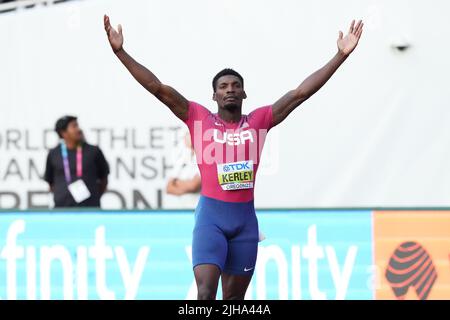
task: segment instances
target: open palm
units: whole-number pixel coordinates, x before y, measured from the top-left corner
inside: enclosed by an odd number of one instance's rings
[[[104,15],[104,26],[111,46],[114,52],[120,51],[121,50],[123,45],[124,39],[122,32],[122,27],[119,23],[117,31],[111,26],[109,18],[107,15]]]
[[[360,20],[355,24],[355,20],[353,20],[350,26],[350,28],[348,33],[344,38],[343,36],[343,32],[339,30],[339,37],[337,41],[338,48],[340,52],[341,52],[345,55],[349,55],[356,47],[361,36],[363,29],[363,25],[362,20]]]

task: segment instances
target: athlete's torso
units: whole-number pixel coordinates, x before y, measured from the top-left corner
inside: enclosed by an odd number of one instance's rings
[[[185,122],[189,128],[192,143],[201,175],[202,185],[201,195],[228,202],[245,202],[253,200],[255,182],[261,154],[267,133],[272,126],[272,106],[259,107],[247,115],[243,115],[238,123],[230,123],[223,120],[216,114],[211,113],[208,109],[194,102],[189,102],[188,118]]]

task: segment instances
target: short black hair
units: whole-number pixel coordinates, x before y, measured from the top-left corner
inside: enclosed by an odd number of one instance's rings
[[[70,122],[78,120],[77,119],[77,117],[68,115],[66,115],[57,120],[56,124],[55,125],[55,130],[60,138],[62,138],[62,132],[66,130]]]
[[[213,91],[216,92],[217,83],[218,79],[222,77],[222,76],[231,75],[238,77],[240,80],[243,87],[244,85],[244,80],[242,76],[236,71],[230,68],[225,68],[215,75],[215,76],[212,81],[212,83]]]

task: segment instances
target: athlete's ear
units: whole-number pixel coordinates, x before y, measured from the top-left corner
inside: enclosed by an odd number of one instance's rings
[[[214,92],[212,98],[213,101],[217,101],[216,94],[216,92]]]
[[[244,89],[243,94],[243,99],[246,99],[247,97],[247,95]]]

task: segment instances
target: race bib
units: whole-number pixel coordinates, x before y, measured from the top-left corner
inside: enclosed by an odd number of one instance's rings
[[[253,160],[243,161],[238,162],[221,164],[217,164],[218,181],[223,190],[233,190],[248,189],[253,188],[254,183],[254,179]]]
[[[76,203],[80,203],[87,199],[91,196],[91,194],[88,189],[83,180],[80,179],[68,185],[69,192],[70,192],[76,202]]]

